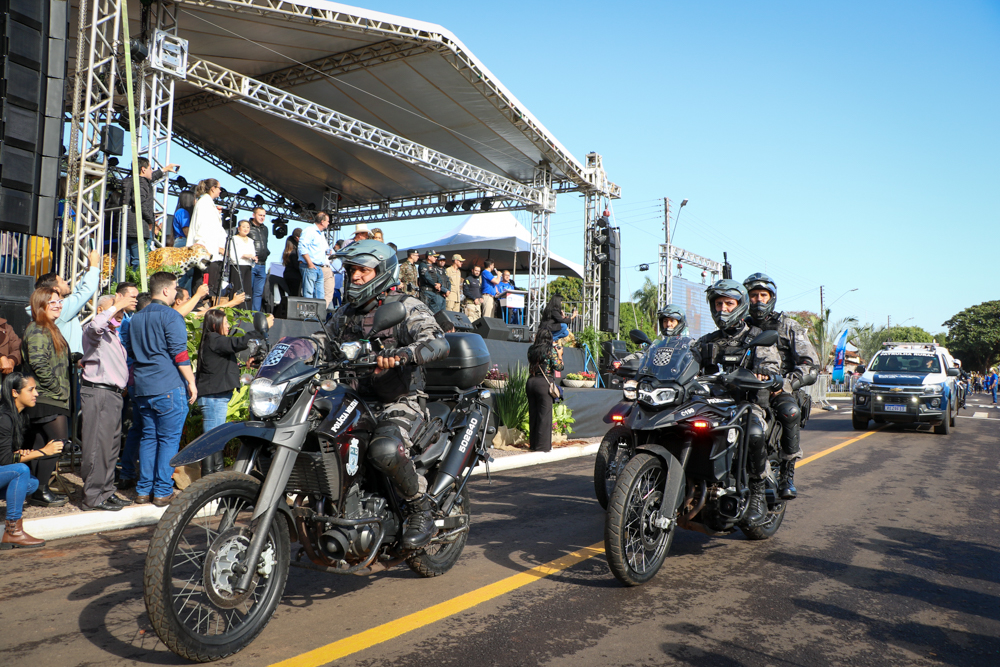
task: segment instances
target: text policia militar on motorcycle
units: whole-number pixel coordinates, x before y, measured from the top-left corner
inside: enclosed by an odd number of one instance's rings
[[[602,443],[595,464],[595,493],[606,509],[605,540],[608,561],[614,575],[627,586],[641,584],[654,576],[665,559],[677,527],[723,536],[739,528],[751,540],[767,539],[777,531],[785,514],[785,500],[795,497],[790,478],[776,474],[783,462],[791,460],[779,399],[785,393],[797,405],[795,428],[801,424],[798,389],[816,380],[814,365],[806,353],[790,358],[801,366],[782,376],[788,364],[781,352],[781,328],[770,326],[763,315],[773,315],[774,285],[770,282],[771,309],[761,308],[759,293],[752,302],[746,286],[727,278],[712,284],[706,295],[718,330],[697,340],[684,335],[685,313],[680,307],[669,305],[658,313],[661,337],[652,343],[639,329],[629,335],[645,349],[625,361],[616,372],[626,378],[623,401],[613,408],[605,419],[614,425]],[[760,320],[768,331],[757,328]]]
[[[489,392],[478,387],[488,371],[490,356],[483,340],[476,334],[444,334],[422,302],[390,290],[398,281],[398,267],[393,250],[376,241],[361,241],[339,253],[348,271],[347,300],[323,330],[306,337],[285,337],[254,352],[260,369],[249,385],[250,420],[222,425],[195,440],[172,460],[174,467],[197,462],[237,439],[241,445],[232,469],[204,477],[187,488],[161,518],[150,544],[144,579],[145,603],[154,628],[170,650],[195,661],[215,660],[243,649],[262,631],[277,607],[287,578],[292,536],[302,546],[294,558],[309,567],[336,574],[366,574],[404,562],[422,577],[436,577],[450,570],[463,551],[470,526],[469,477],[479,461],[486,460],[490,418]],[[256,317],[254,326],[266,336],[266,322]]]

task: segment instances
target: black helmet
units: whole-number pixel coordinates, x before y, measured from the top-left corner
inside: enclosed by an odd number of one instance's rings
[[[774,311],[776,304],[776,286],[774,282],[770,277],[763,273],[758,273],[753,274],[746,278],[743,284],[748,293],[756,289],[765,289],[770,293],[771,297],[766,304],[759,302],[755,304],[751,303],[749,307],[750,316],[754,323],[758,325],[762,324]]]
[[[668,304],[657,313],[657,318],[660,332],[664,336],[681,336],[686,329],[686,315],[684,309],[674,305]],[[675,327],[668,328],[663,324],[663,320],[667,318],[677,319],[678,323]]]
[[[345,292],[346,300],[357,308],[363,306],[380,294],[399,284],[399,265],[395,252],[387,245],[375,240],[364,240],[352,243],[337,253],[336,257],[342,260],[345,268],[344,280],[346,288]],[[376,270],[376,277],[366,284],[358,286],[351,283],[350,265],[372,268]]]
[[[737,281],[729,279],[724,279],[716,282],[706,290],[706,296],[713,319],[719,329],[729,329],[734,328],[747,316],[749,305],[748,293],[745,287]],[[737,306],[731,313],[717,312],[714,301],[720,297],[733,298],[739,302]]]

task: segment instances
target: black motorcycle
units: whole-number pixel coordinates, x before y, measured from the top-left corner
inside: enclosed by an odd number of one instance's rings
[[[753,392],[771,390],[781,385],[780,375],[761,381],[747,368],[752,362],[753,348],[774,345],[778,334],[770,330],[755,337],[741,355],[719,360],[730,371],[699,377],[700,364],[690,349],[695,340],[685,337],[668,339],[651,346],[635,371],[634,388],[625,389],[629,405],[620,405],[616,454],[628,459],[620,468],[609,498],[605,529],[606,555],[613,574],[625,585],[640,585],[654,576],[664,561],[678,527],[713,535],[728,535],[738,528],[751,540],[767,539],[779,529],[786,506],[777,496],[777,476],[781,427],[768,410],[765,435],[768,459],[766,490],[768,513],[763,524],[752,526],[745,521],[750,493],[747,465],[751,401],[745,399]]]
[[[265,628],[281,598],[291,564],[290,535],[301,544],[295,564],[335,574],[369,574],[404,562],[424,578],[442,575],[456,563],[466,544],[470,522],[470,504],[467,483],[477,462],[488,459],[486,437],[490,417],[489,394],[478,387],[489,369],[489,352],[477,334],[447,334],[451,354],[445,359],[425,366],[430,420],[414,438],[414,463],[427,478],[437,533],[425,548],[407,551],[400,543],[404,527],[403,502],[387,478],[366,462],[367,446],[377,424],[378,406],[367,403],[347,383],[375,371],[379,338],[337,345],[335,361],[326,361],[324,333],[309,337],[280,339],[260,361],[260,370],[249,385],[250,421],[225,424],[199,437],[172,459],[171,466],[192,465],[237,439],[240,445],[233,469],[202,478],[184,490],[161,517],[150,543],[144,573],[144,596],[148,615],[160,639],[176,654],[195,661],[212,661],[242,650]],[[391,303],[376,311],[372,333],[400,325],[406,315],[401,303]],[[266,336],[266,321],[258,317],[254,326]]]

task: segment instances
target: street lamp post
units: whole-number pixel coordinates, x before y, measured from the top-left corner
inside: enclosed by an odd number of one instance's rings
[[[671,244],[671,231],[669,223],[669,218],[667,218],[665,225],[666,249],[667,253],[666,262],[666,304],[672,303],[672,289]],[[673,229],[673,235],[675,235],[681,212],[684,206],[688,204],[689,200],[685,198],[680,204]]]

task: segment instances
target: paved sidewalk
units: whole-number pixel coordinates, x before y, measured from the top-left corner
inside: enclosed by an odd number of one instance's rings
[[[147,504],[129,506],[117,512],[93,511],[72,511],[50,516],[24,519],[24,530],[35,537],[47,540],[54,540],[81,535],[132,528],[155,524],[166,509]],[[495,461],[488,466],[489,473],[494,473],[573,458],[595,455],[599,447],[600,438],[589,438],[554,447],[551,452],[539,452],[500,450],[489,449]],[[473,475],[487,474],[487,467],[481,463],[474,471]]]

